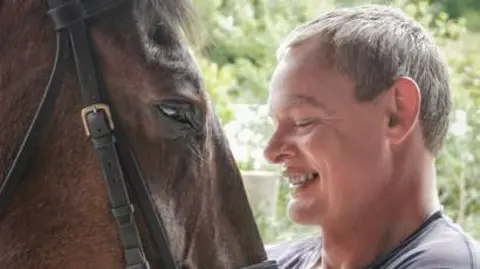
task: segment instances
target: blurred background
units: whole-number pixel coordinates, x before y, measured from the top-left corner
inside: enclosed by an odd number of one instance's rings
[[[480,121],[479,113],[480,95],[480,0],[409,0],[387,1],[325,0],[194,0],[200,11],[204,32],[194,51],[216,110],[227,134],[231,148],[244,176],[245,187],[264,241],[268,243],[319,232],[315,229],[300,226],[291,222],[286,215],[286,203],[288,199],[288,184],[279,177],[279,167],[268,165],[263,158],[262,150],[272,129],[266,115],[267,86],[275,65],[275,51],[282,38],[296,26],[338,6],[347,6],[373,3],[400,7],[431,31],[449,61],[453,88],[454,108],[451,119],[451,126],[446,145],[437,163],[441,199],[449,216],[471,234],[480,239]]]

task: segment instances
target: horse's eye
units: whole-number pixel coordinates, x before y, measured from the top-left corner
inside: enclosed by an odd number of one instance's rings
[[[185,114],[186,112],[170,107],[163,105],[158,105],[158,108],[159,110],[163,115],[168,117],[180,123],[187,124],[189,124],[190,121]]]
[[[198,108],[186,101],[176,100],[169,100],[155,105],[156,109],[160,112],[160,115],[190,128],[197,130],[199,129]]]

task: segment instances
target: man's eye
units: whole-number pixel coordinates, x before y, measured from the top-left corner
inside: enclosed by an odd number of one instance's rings
[[[296,121],[295,124],[296,127],[306,127],[310,125],[314,122],[312,119],[308,119],[306,120]]]

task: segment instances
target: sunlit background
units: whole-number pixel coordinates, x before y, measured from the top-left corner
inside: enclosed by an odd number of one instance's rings
[[[455,110],[452,114],[452,123],[446,146],[437,163],[441,199],[448,214],[467,231],[480,239],[480,121],[478,107],[480,100],[480,0],[409,0],[387,1],[295,0],[193,0],[200,7],[204,32],[200,41],[202,48],[195,53],[209,91],[228,137],[232,151],[243,172],[248,195],[264,240],[268,243],[318,232],[314,229],[293,224],[287,217],[285,208],[288,197],[288,184],[279,178],[279,168],[266,163],[262,155],[262,151],[271,129],[265,107],[268,83],[275,64],[275,50],[283,36],[296,26],[336,6],[360,5],[369,3],[384,4],[400,7],[428,28],[441,46],[450,64]]]

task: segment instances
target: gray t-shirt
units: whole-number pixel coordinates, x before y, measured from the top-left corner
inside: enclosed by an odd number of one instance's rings
[[[406,239],[396,248],[387,254],[379,258],[364,269],[480,269],[480,243],[467,234],[440,211],[438,211],[428,218],[420,228]],[[320,260],[321,250],[321,236],[312,236],[299,239],[266,246],[267,254],[270,259],[277,260],[281,269],[310,269]]]

